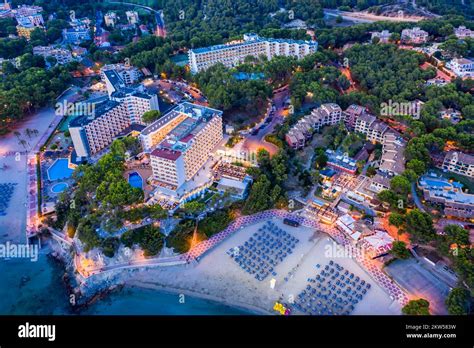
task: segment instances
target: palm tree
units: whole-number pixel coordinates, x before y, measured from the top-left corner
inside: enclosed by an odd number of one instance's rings
[[[20,146],[21,144],[25,149],[27,148],[26,144],[27,146],[27,141],[23,139],[22,138],[19,142]]]

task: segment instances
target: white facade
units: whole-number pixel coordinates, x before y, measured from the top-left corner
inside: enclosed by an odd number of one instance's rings
[[[105,82],[106,80],[105,71],[114,70],[118,73],[121,78],[126,85],[129,85],[137,83],[142,75],[139,69],[133,66],[120,63],[116,64],[109,64],[105,65],[100,69],[100,73],[101,79]]]
[[[457,58],[452,60],[447,64],[447,68],[451,70],[455,75],[462,78],[467,77],[474,77],[474,61],[464,58]]]
[[[428,32],[422,30],[418,27],[414,27],[413,29],[406,29],[402,30],[401,35],[401,40],[405,42],[410,43],[418,44],[427,42],[428,38]]]
[[[472,178],[474,178],[474,156],[467,154],[459,152],[448,152],[445,157],[442,165],[442,169]]]
[[[158,120],[143,130],[140,136],[145,151],[151,151],[151,163],[153,171],[153,178],[157,181],[159,186],[163,186],[170,190],[175,191],[187,181],[191,180],[208,159],[212,151],[223,138],[222,113],[221,111],[185,102],[181,104]]]
[[[104,16],[104,21],[106,26],[110,27],[114,27],[118,20],[117,15],[115,12],[109,11]]]
[[[383,122],[378,120],[375,116],[367,114],[363,114],[355,121],[355,132],[361,133],[365,135],[367,140],[374,142],[383,143],[384,139],[384,133],[388,130],[388,126]]]
[[[194,49],[189,51],[189,63],[192,74],[206,69],[218,63],[222,63],[227,67],[233,67],[238,65],[248,56],[258,57],[263,54],[267,59],[271,59],[275,56],[291,56],[299,59],[309,54],[316,52],[317,48],[317,42],[313,41],[300,41],[280,39],[272,39],[262,38],[254,34],[246,34],[243,41],[235,44],[220,45],[203,48]]]
[[[44,57],[45,58],[49,57],[53,57],[56,59],[57,63],[61,65],[66,64],[72,61],[73,59],[70,51],[66,49],[60,48],[56,48],[52,46],[37,46],[33,47],[33,54],[36,55],[40,55]]]
[[[474,38],[474,31],[469,29],[464,26],[459,26],[461,27],[456,28],[454,32],[456,37],[460,39],[473,38]]]
[[[126,11],[127,20],[129,24],[137,24],[139,21],[139,16],[137,12],[135,11]]]
[[[373,40],[375,38],[379,38],[380,41],[378,42],[383,43],[388,43],[390,38],[391,34],[388,30],[384,30],[380,32],[372,32],[371,35],[371,40]]]
[[[334,103],[326,103],[328,104],[323,104],[318,108],[314,109],[311,114],[304,117],[297,122],[290,130],[285,137],[287,142],[292,148],[296,149],[304,147],[307,140],[312,136],[314,132],[319,131],[321,127],[328,125],[335,125],[344,120],[345,117],[340,106]]]

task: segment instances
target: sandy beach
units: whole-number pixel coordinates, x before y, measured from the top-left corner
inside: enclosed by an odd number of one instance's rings
[[[226,252],[230,249],[241,245],[251,237],[265,222],[260,222],[243,228],[204,255],[198,263],[181,266],[145,268],[107,272],[88,279],[96,284],[106,280],[114,283],[118,281],[130,286],[136,286],[151,289],[171,291],[177,294],[189,295],[216,301],[239,308],[243,308],[255,313],[268,314],[275,314],[272,308],[275,302],[280,300],[287,303],[291,302],[291,298],[295,298],[307,286],[307,279],[318,274],[314,266],[318,263],[325,266],[330,260],[334,260],[351,272],[371,283],[372,287],[362,301],[356,305],[352,314],[360,314],[387,315],[400,313],[400,306],[380,287],[370,277],[352,258],[328,257],[326,250],[335,243],[328,235],[319,232],[315,233],[314,229],[301,226],[297,228],[284,225],[281,219],[273,218],[275,224],[300,240],[295,247],[294,252],[275,267],[276,276],[269,276],[264,281],[259,281],[249,274],[243,271],[239,266]],[[272,277],[276,280],[275,287],[271,289],[270,284]]]
[[[0,171],[0,183],[16,183],[15,189],[5,216],[0,216],[0,240],[4,241],[8,240],[13,242],[24,243],[25,241],[27,189],[27,157],[26,152],[35,147],[38,142],[56,116],[53,108],[47,108],[37,113],[18,125],[14,130],[21,133],[20,138],[25,140],[30,144],[25,147],[19,143],[18,137],[12,132],[0,138],[0,168],[4,163],[8,168]],[[38,130],[38,135],[29,137],[25,133],[26,128]],[[17,158],[16,154],[17,152],[21,153]]]
[[[50,126],[57,117],[54,107],[48,107],[42,109],[18,123],[14,129],[6,135],[0,137],[0,169],[4,164],[8,167],[0,172],[0,183],[16,183],[15,189],[5,216],[0,216],[0,241],[8,241],[19,243],[26,243],[26,237],[25,233],[26,225],[27,183],[27,153],[31,152],[47,132],[50,131]],[[60,100],[67,99],[76,93],[74,90],[69,90],[62,95]],[[32,134],[29,136],[25,134],[26,129],[37,130],[36,135]],[[20,142],[21,139],[27,142],[24,147]],[[20,132],[20,137],[16,136],[14,132]],[[19,157],[15,153],[20,153]]]

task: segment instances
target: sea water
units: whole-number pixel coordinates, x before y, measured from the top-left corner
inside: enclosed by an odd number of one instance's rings
[[[38,261],[34,262],[24,259],[0,259],[0,315],[66,315],[73,314],[70,309],[68,295],[62,279],[64,272],[62,266],[51,258],[47,256],[48,248],[42,248]],[[78,314],[89,315],[243,315],[252,313],[215,302],[185,295],[184,299],[177,294],[148,289],[126,287],[120,291],[114,292],[93,304]]]

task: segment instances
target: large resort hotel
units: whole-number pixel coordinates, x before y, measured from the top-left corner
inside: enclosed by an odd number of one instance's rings
[[[202,189],[211,181],[204,172],[201,176],[197,173],[209,160],[214,148],[223,140],[222,111],[190,103],[184,102],[144,129],[139,136],[145,152],[150,153],[150,157],[153,174],[153,184],[157,186],[157,191],[161,194],[172,196],[180,201],[195,190]],[[189,183],[193,184],[187,187]]]
[[[207,69],[215,64],[220,63],[229,68],[233,67],[241,63],[248,56],[258,57],[262,54],[270,60],[275,56],[288,56],[295,57],[299,59],[317,51],[318,45],[316,41],[309,41],[282,39],[262,38],[255,34],[245,34],[243,41],[236,43],[232,43],[202,48],[194,49],[189,51],[189,62],[192,73],[196,73]]]
[[[94,105],[94,112],[90,115],[83,115],[76,118],[68,125],[78,162],[86,159],[107,147],[116,138],[130,133],[134,131],[140,131],[146,126],[141,117],[146,111],[153,110],[159,110],[158,99],[156,95],[151,95],[144,92],[143,86],[127,87],[125,83],[118,73],[114,70],[107,70],[104,74],[106,84],[109,96],[108,100]]]

